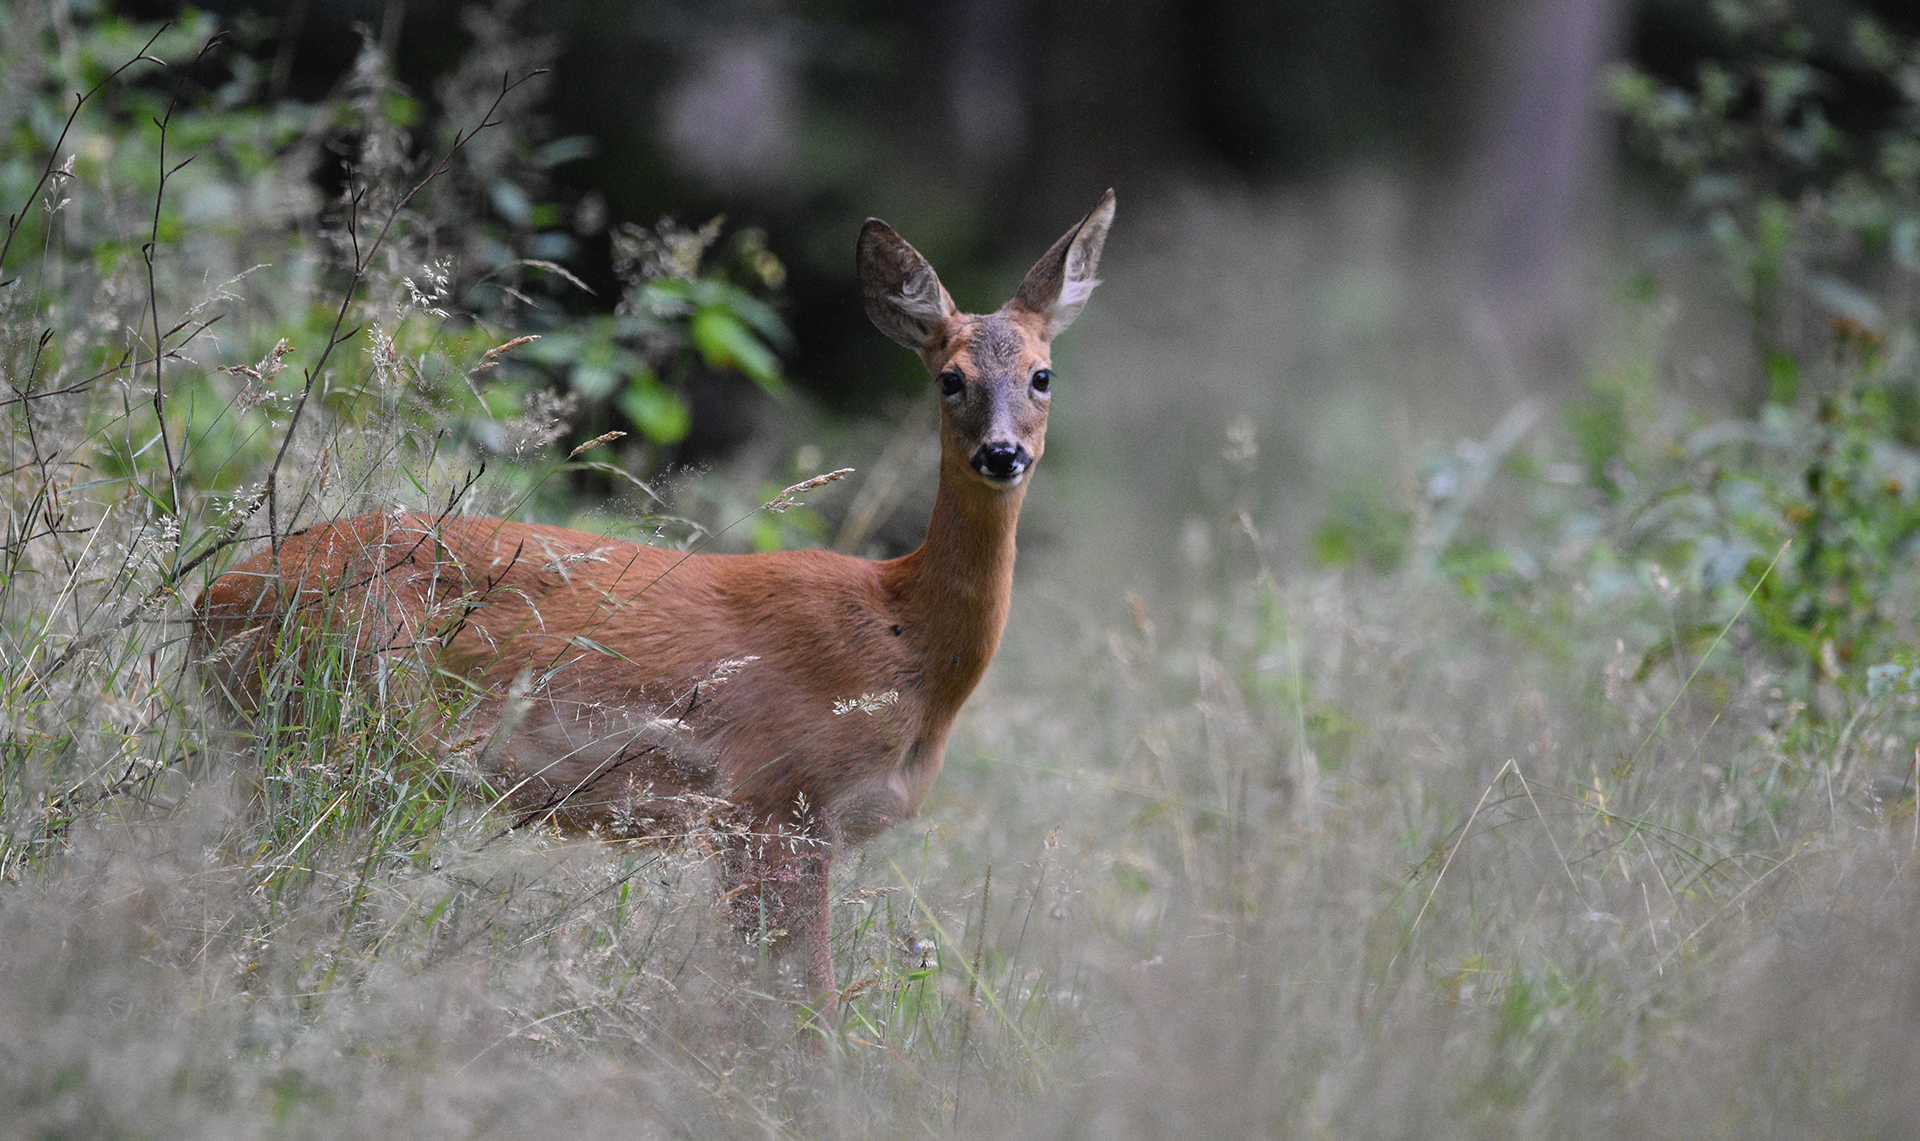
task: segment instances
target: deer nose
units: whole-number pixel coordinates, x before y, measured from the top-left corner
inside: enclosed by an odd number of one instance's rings
[[[1013,442],[991,442],[979,446],[971,460],[971,465],[976,472],[995,482],[1008,482],[1016,480],[1027,471],[1032,462],[1032,457],[1025,447]]]

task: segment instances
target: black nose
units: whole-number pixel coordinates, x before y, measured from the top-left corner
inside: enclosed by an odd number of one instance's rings
[[[1000,481],[1011,480],[1024,473],[1032,463],[1032,457],[1022,445],[1004,442],[995,442],[981,445],[974,454],[971,461],[972,466],[978,473],[991,479]]]

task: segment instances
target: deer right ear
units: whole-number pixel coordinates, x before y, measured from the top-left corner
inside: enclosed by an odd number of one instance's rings
[[[857,246],[856,267],[867,314],[875,326],[889,338],[923,355],[942,339],[945,324],[959,313],[928,261],[885,222],[869,218],[862,229]]]
[[[1050,341],[1074,321],[1099,282],[1095,275],[1102,247],[1114,214],[1115,194],[1110,188],[1093,210],[1075,228],[1064,234],[1027,274],[1009,304],[1035,314],[1044,320],[1045,336]]]

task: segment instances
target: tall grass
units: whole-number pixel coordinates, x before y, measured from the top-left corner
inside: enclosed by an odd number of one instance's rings
[[[38,1136],[1366,1136],[1906,1136],[1920,1116],[1912,1055],[1920,965],[1914,950],[1913,684],[1888,672],[1877,690],[1814,689],[1751,628],[1755,581],[1703,605],[1625,541],[1520,587],[1445,547],[1444,511],[1524,532],[1553,487],[1591,506],[1595,488],[1486,480],[1483,500],[1415,508],[1402,570],[1307,570],[1262,530],[1278,494],[1250,423],[1216,434],[1199,503],[1162,566],[1170,585],[1124,596],[1110,571],[1065,542],[1022,565],[1020,609],[992,678],[971,706],[928,815],[862,850],[837,885],[835,953],[847,996],[830,1028],[757,993],[738,976],[701,850],[586,843],[509,825],[459,756],[421,746],[426,709],[370,691],[324,655],[274,681],[300,717],[233,731],[180,666],[185,599],[246,542],[318,517],[393,503],[513,510],[559,461],[479,468],[484,434],[459,428],[492,391],[479,367],[510,331],[438,316],[420,206],[440,158],[356,197],[208,223],[171,204],[232,190],[141,127],[149,165],[85,162],[88,116],[166,109],[166,87],[134,41],[59,141],[57,123],[12,182],[0,328],[10,389],[0,613],[0,1094],[12,1132]],[[262,202],[304,201],[298,170],[251,168]],[[201,27],[143,49],[182,68],[205,40]],[[18,77],[41,33],[15,18],[6,73]],[[1082,337],[1125,339],[1127,321],[1090,311]]]

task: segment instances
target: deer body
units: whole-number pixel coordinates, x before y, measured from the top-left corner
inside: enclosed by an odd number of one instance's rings
[[[834,852],[917,813],[941,765],[948,732],[996,649],[1010,605],[1016,524],[1029,473],[1043,450],[1051,340],[1084,305],[1113,208],[1112,193],[1050,250],[998,313],[960,314],[922,257],[882,222],[868,221],[857,261],[868,313],[887,335],[916,350],[941,383],[942,455],[938,490],[924,545],[902,558],[877,562],[819,550],[740,555],[685,554],[561,528],[487,519],[394,513],[346,519],[299,532],[221,576],[197,602],[191,654],[240,713],[258,713],[288,624],[349,631],[355,672],[374,676],[404,655],[423,657],[436,673],[473,689],[482,768],[518,811],[609,836],[683,835],[703,806],[719,805],[731,839],[721,861],[721,885],[740,928],[772,934],[776,948],[801,953],[808,984],[830,993],[827,873]]]

